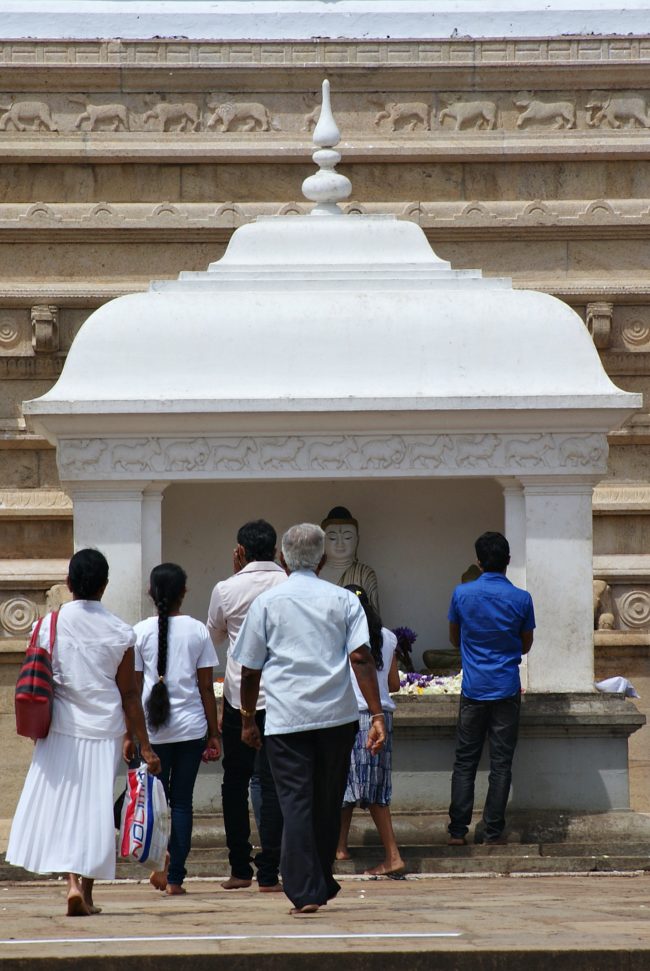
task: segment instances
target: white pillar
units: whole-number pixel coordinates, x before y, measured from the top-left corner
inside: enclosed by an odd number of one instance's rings
[[[507,573],[508,577],[515,585],[526,588],[526,515],[524,490],[522,484],[516,479],[502,479],[504,502],[504,525],[505,535],[509,542],[511,558]]]
[[[500,479],[503,488],[504,502],[504,532],[509,543],[511,557],[507,572],[508,579],[517,586],[526,589],[526,520],[525,499],[523,486],[518,479]],[[524,655],[520,667],[521,688],[528,689],[528,658]]]
[[[570,477],[558,476],[554,478],[523,477],[526,519],[526,585],[533,598],[537,626],[533,647],[528,660],[528,689],[537,692],[590,692],[594,690],[592,566],[592,493],[595,480],[590,477]]]
[[[86,547],[95,547],[105,554],[109,564],[109,582],[103,601],[107,608],[129,623],[134,623],[142,619],[149,571],[153,561],[160,561],[160,496],[155,492],[142,494],[147,484],[119,483],[91,485],[67,484],[73,503],[74,544],[76,550]],[[147,609],[144,616],[151,612]]]
[[[148,488],[143,494],[142,511],[142,574],[143,578],[142,589],[141,617],[147,617],[153,613],[153,608],[151,600],[148,595],[148,579],[153,567],[160,563],[162,559],[162,530],[161,513],[162,495],[166,484],[157,484]]]

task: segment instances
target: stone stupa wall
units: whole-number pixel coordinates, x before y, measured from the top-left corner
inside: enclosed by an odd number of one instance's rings
[[[91,311],[117,295],[145,289],[151,279],[175,278],[180,268],[200,270],[221,256],[234,229],[259,215],[308,211],[300,195],[300,183],[311,171],[311,137],[322,76],[329,76],[337,119],[343,135],[341,171],[352,177],[355,195],[346,210],[393,213],[421,224],[439,256],[458,268],[481,267],[485,275],[512,276],[515,286],[546,291],[566,301],[584,317],[610,377],[623,389],[645,392],[650,385],[650,168],[647,163],[650,121],[650,36],[489,40],[232,42],[164,41],[0,41],[0,611],[0,659],[13,660],[34,618],[58,597],[72,543],[71,507],[58,482],[54,450],[26,430],[20,402],[43,394],[58,377],[73,337]],[[595,574],[603,581],[603,608],[595,647],[599,674],[626,674],[646,696],[650,691],[650,414],[640,413],[610,439],[610,473],[594,495]],[[650,808],[639,784],[648,767],[645,728],[630,739],[637,808]],[[11,665],[7,664],[0,734],[10,730]]]

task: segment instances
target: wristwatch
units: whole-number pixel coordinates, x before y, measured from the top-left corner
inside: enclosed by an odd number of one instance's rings
[[[253,718],[256,714],[256,710],[252,710],[250,711],[240,707],[240,713],[242,717],[247,718]]]

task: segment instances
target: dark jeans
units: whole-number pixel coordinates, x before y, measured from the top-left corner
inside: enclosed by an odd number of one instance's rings
[[[182,885],[186,872],[185,863],[191,847],[193,816],[193,792],[196,779],[201,762],[201,756],[205,746],[205,738],[194,740],[170,743],[154,743],[154,749],[161,762],[161,772],[160,776],[171,810],[171,833],[169,843],[170,862],[168,874],[169,884]]]
[[[359,723],[355,722],[332,728],[268,736],[266,740],[268,755],[284,818],[281,860],[284,891],[296,908],[308,904],[324,904],[338,893],[340,886],[331,874],[339,836],[341,808],[350,764],[351,752]]]
[[[258,827],[261,845],[261,850],[254,858],[259,886],[273,886],[278,883],[278,876],[283,823],[281,811],[266,752],[266,739],[259,753],[241,741],[241,716],[239,710],[230,705],[224,697],[222,738],[223,744],[223,769],[222,800],[225,829],[232,875],[240,879],[252,879],[249,807],[249,786],[254,773],[259,777],[261,796]],[[256,719],[260,732],[264,735],[265,711],[257,711]]]
[[[518,735],[521,695],[517,694],[511,697],[488,701],[474,700],[461,695],[457,727],[455,759],[452,778],[449,834],[454,837],[465,837],[471,821],[474,801],[475,779],[486,736],[489,744],[490,766],[487,795],[483,814],[484,838],[488,840],[499,838],[505,827],[505,812],[511,784],[511,768]]]

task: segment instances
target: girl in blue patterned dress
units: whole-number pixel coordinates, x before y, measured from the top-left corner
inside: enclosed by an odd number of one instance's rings
[[[396,706],[389,692],[399,690],[399,675],[395,653],[397,639],[391,631],[382,627],[381,620],[362,587],[349,585],[345,587],[358,597],[365,611],[370,632],[370,648],[375,664],[386,728],[386,742],[381,752],[374,756],[366,749],[371,720],[367,705],[354,676],[352,679],[359,707],[359,729],[352,752],[351,763],[341,816],[341,828],[336,856],[338,860],[349,859],[348,837],[354,806],[358,804],[369,811],[378,831],[385,853],[385,860],[365,873],[376,876],[396,874],[405,868],[395,838],[389,808],[392,791],[391,769],[393,712]]]

